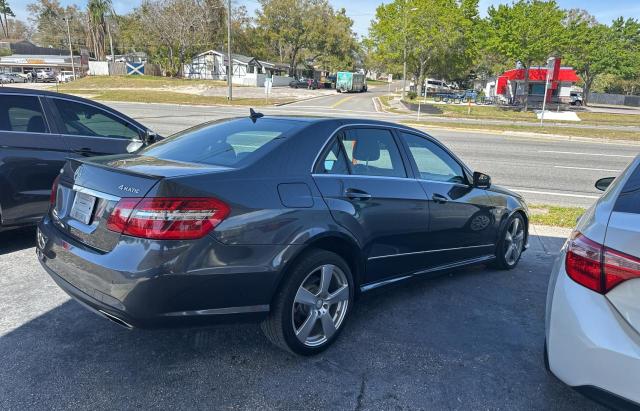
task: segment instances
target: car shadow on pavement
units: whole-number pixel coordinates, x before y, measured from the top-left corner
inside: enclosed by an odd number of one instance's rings
[[[36,236],[36,231],[35,227],[29,227],[25,228],[17,229],[1,232],[0,233],[0,255],[6,254],[35,246]]]
[[[541,248],[531,247],[516,270],[502,271],[478,267],[457,271],[427,280],[412,280],[366,294],[359,299],[345,330],[334,346],[314,358],[295,357],[270,345],[255,324],[224,325],[195,329],[151,330],[126,330],[88,311],[70,300],[0,336],[0,382],[0,409],[47,408],[84,408],[275,409],[552,409],[573,410],[598,409],[596,405],[558,382],[545,371],[542,356],[545,296],[552,255]],[[51,281],[43,272],[42,281]]]

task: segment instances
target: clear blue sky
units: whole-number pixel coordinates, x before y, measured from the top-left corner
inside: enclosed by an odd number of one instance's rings
[[[557,0],[562,8],[582,8],[587,10],[601,22],[608,23],[619,16],[640,18],[640,0]],[[348,15],[355,21],[354,28],[359,35],[366,35],[369,25],[375,14],[376,7],[384,2],[377,0],[329,0],[337,8],[345,7]],[[32,0],[8,0],[19,19],[26,20],[28,16],[26,6]],[[125,13],[139,5],[142,0],[112,0],[117,13]],[[485,16],[487,8],[492,4],[509,3],[511,0],[480,0],[480,13]],[[245,5],[251,13],[258,7],[258,2],[254,0],[232,0],[234,5]],[[83,8],[86,4],[86,0],[60,0],[61,4],[65,5],[74,3]],[[391,1],[383,1],[387,4]]]

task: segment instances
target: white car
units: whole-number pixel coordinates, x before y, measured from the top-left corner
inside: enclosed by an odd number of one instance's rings
[[[75,74],[71,71],[61,71],[60,73],[56,75],[56,80],[59,82],[67,82],[71,81],[75,79]]]
[[[606,405],[616,408],[640,407],[640,155],[629,164],[619,177],[598,180],[596,187],[607,191],[580,219],[577,226],[562,249],[552,271],[547,295],[545,356],[548,367],[553,374],[566,384]]]

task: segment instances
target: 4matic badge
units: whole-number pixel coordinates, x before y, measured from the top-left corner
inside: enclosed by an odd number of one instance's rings
[[[140,189],[126,186],[124,185],[120,185],[119,184],[118,189],[125,192],[136,194],[138,194],[140,193]]]

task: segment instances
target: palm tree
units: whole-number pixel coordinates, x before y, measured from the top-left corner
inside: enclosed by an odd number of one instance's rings
[[[0,0],[0,12],[2,16],[0,16],[0,24],[2,28],[2,33],[5,37],[9,38],[9,28],[8,24],[7,15],[12,17],[16,17],[14,13],[11,9],[9,5],[7,0]],[[5,18],[3,23],[2,15]]]
[[[105,34],[108,34],[111,45],[112,43],[111,34],[106,19],[107,15],[114,15],[112,0],[89,0],[87,7],[87,15],[89,22],[89,28],[90,42],[93,48],[95,57],[98,60],[103,60],[105,57]],[[111,51],[113,54],[113,47],[111,46]]]

